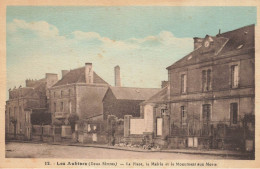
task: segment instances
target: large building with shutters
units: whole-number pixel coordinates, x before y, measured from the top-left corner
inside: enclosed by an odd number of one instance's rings
[[[170,97],[167,102],[168,108],[169,123],[167,137],[168,146],[174,148],[188,147],[241,149],[245,148],[245,144],[252,147],[254,138],[255,91],[255,26],[251,25],[231,31],[217,34],[216,36],[211,36],[207,35],[203,38],[194,38],[194,51],[193,51],[167,68],[170,88]]]

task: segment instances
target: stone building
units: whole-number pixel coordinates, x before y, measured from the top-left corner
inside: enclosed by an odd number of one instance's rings
[[[104,119],[107,119],[108,114],[109,115],[113,115],[119,118],[123,119],[125,115],[131,115],[134,117],[140,117],[140,103],[146,100],[159,91],[161,90],[157,88],[143,88],[123,87],[114,87],[110,86],[103,100],[104,115]]]
[[[254,140],[255,88],[255,45],[254,38],[255,36],[254,25],[250,25],[242,28],[213,36],[206,35],[205,38],[194,38],[194,50],[190,53],[167,68],[168,72],[169,85],[147,100],[141,103],[141,118],[134,118],[131,116],[125,116],[125,137],[128,142],[140,142],[143,136],[147,136],[149,141],[161,146],[171,148],[197,148],[201,149],[216,148],[220,149],[253,150],[254,144]]]
[[[109,86],[109,84],[105,81],[93,71],[92,63],[86,63],[84,67],[79,68],[68,71],[69,70],[62,70],[62,77],[54,86],[50,88],[50,111],[53,115],[53,119],[60,119],[63,123],[70,114],[77,114],[80,119],[86,119],[93,116],[98,115],[103,113],[103,107],[102,100]]]
[[[146,136],[149,142],[154,142],[155,144],[164,145],[164,143],[162,140],[169,131],[170,130],[166,130],[169,128],[167,123],[165,122],[169,119],[163,119],[169,116],[165,116],[167,108],[167,102],[169,99],[169,85],[167,81],[162,81],[162,89],[159,90],[154,94],[150,97],[144,101],[140,103],[140,117],[135,117],[131,115],[130,114],[125,116],[124,123],[124,135],[125,139],[127,142],[136,143],[140,143],[144,136]]]
[[[255,92],[255,25],[251,25],[227,32],[220,33],[215,36],[206,35],[205,38],[194,38],[194,51],[168,67],[167,66],[170,88],[170,98],[167,103],[169,108],[169,126],[170,131],[168,137],[169,147],[178,148],[183,147],[243,149],[245,144],[252,148],[252,140],[254,140],[254,136]]]
[[[7,138],[12,138],[14,137],[22,139],[30,139],[31,127],[30,120],[30,116],[34,109],[42,108],[46,109],[49,105],[48,98],[48,88],[57,82],[58,78],[57,74],[46,73],[45,78],[38,80],[25,80],[26,86],[24,87],[21,86],[17,88],[9,89],[9,100],[6,101],[6,116],[5,114],[6,121],[5,130]]]

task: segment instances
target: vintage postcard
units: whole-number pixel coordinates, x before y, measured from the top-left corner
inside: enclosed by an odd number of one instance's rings
[[[205,2],[186,1],[157,3],[153,2],[103,2],[89,3],[81,1],[53,2],[27,1],[23,2],[5,1],[1,8],[1,70],[1,140],[0,167],[59,168],[90,168],[94,167],[131,168],[149,167],[154,168],[170,168],[205,167],[218,168],[259,167],[259,121],[257,117],[258,104],[257,93],[259,71],[257,58],[259,46],[259,5],[256,1],[240,2],[221,2],[211,5]]]

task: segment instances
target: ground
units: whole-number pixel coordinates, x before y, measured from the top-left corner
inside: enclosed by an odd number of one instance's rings
[[[41,144],[27,143],[22,143],[12,142],[6,144],[6,158],[66,158],[81,159],[79,158],[86,159],[164,159],[162,160],[171,159],[188,159],[195,160],[206,159],[210,159],[215,160],[238,159],[238,157],[209,155],[187,154],[170,153],[164,152],[137,152],[120,150],[100,148],[88,147],[71,146],[55,145],[46,144],[46,143]]]

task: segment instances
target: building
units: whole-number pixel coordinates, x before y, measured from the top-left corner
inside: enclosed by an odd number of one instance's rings
[[[131,115],[126,115],[124,121],[124,135],[125,139],[127,142],[131,142],[132,144],[136,143],[139,144],[142,140],[144,136],[146,136],[148,142],[152,143],[152,142],[159,145],[164,145],[163,139],[168,132],[169,134],[168,125],[170,124],[165,123],[167,120],[163,118],[169,118],[168,116],[164,116],[167,112],[167,103],[169,99],[170,93],[169,89],[169,85],[167,81],[162,81],[162,89],[158,90],[157,93],[154,94],[150,97],[144,101],[140,103],[140,117],[134,117]]]
[[[75,114],[81,119],[86,119],[90,117],[98,115],[103,113],[103,105],[102,101],[105,94],[109,86],[110,85],[106,82],[99,76],[93,71],[92,63],[86,63],[84,67],[79,68],[68,71],[69,70],[62,70],[62,77],[54,86],[50,88],[50,111],[53,115],[53,123],[55,119],[60,120],[64,125],[66,120],[70,114]]]
[[[117,120],[122,119],[122,123],[123,121],[124,115],[131,115],[134,117],[140,117],[140,108],[139,104],[150,97],[161,89],[151,88],[141,88],[125,87],[121,87],[120,67],[116,65],[115,70],[115,86],[107,86],[104,93],[102,92],[99,97],[92,95],[94,96],[89,97],[90,101],[96,104],[100,102],[100,98],[101,100],[100,111],[91,111],[95,113],[86,113],[89,115],[79,119],[80,121],[84,120],[85,124],[84,127],[78,127],[82,129],[79,132],[79,138],[80,142],[92,142],[93,134],[97,134],[97,139],[93,139],[98,142],[102,142],[102,143],[106,142],[107,136],[106,131],[110,125],[106,122],[108,121],[108,116],[114,116]],[[94,106],[92,104],[87,107]],[[98,101],[92,99],[95,99],[98,98]],[[89,94],[86,93],[84,97]],[[120,128],[124,127],[122,125]],[[123,131],[122,134],[123,137]]]
[[[146,100],[159,91],[161,90],[157,88],[143,88],[123,87],[114,87],[110,86],[103,100],[104,115],[104,119],[107,119],[108,114],[109,115],[113,115],[119,118],[123,119],[125,115],[131,115],[134,117],[140,117],[140,103]]]
[[[45,78],[38,80],[26,80],[26,86],[24,87],[20,86],[19,88],[14,87],[13,89],[9,89],[9,100],[6,101],[6,124],[5,128],[6,128],[7,139],[9,138],[26,139],[30,139],[31,128],[30,119],[31,114],[34,109],[43,108],[47,108],[49,104],[48,99],[48,88],[52,86],[58,79],[57,74],[46,73]]]
[[[255,25],[251,25],[227,32],[220,33],[215,36],[206,35],[205,38],[194,38],[194,51],[168,67],[167,66],[170,89],[170,98],[168,102],[170,122],[168,127],[170,131],[168,137],[169,147],[176,148],[188,147],[209,148],[240,149],[244,149],[244,145],[248,146],[252,148],[254,137],[255,91]]]
[[[254,38],[255,36],[254,25],[250,25],[239,29],[213,36],[206,35],[205,38],[194,38],[194,51],[193,51],[167,68],[168,72],[169,85],[147,100],[141,103],[141,118],[134,118],[131,116],[125,116],[124,133],[127,142],[136,143],[141,142],[144,135],[150,143],[154,143],[165,148],[190,148],[207,149],[211,148],[220,149],[253,150],[254,144],[254,131],[255,125],[254,121],[255,89],[255,81],[254,77],[255,65],[255,45]]]

